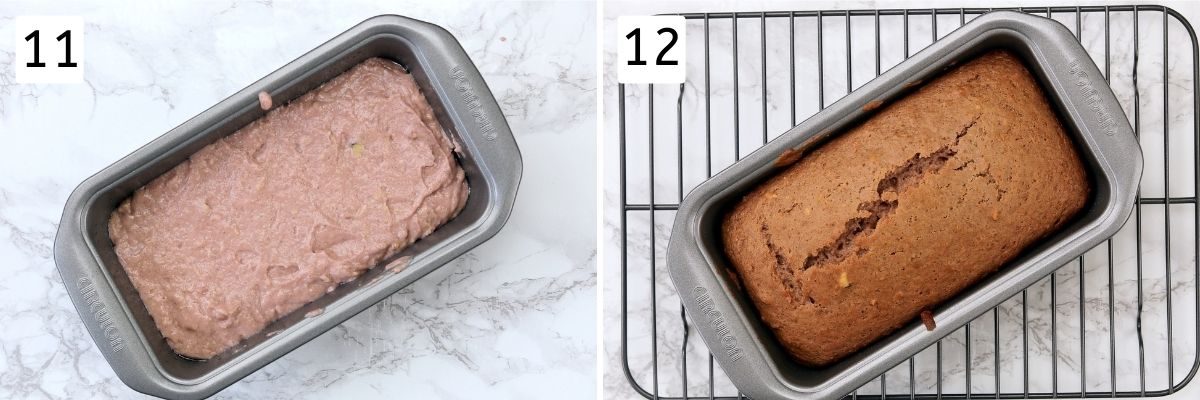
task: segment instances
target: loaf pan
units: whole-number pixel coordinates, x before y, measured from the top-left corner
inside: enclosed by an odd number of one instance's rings
[[[385,15],[368,19],[231,96],[85,180],[68,198],[55,240],[54,258],[66,289],[92,338],[119,378],[138,392],[169,398],[202,398],[213,394],[307,342],[455,258],[494,235],[507,222],[523,169],[519,149],[498,105],[472,61],[452,35],[436,25],[399,16]],[[372,56],[397,61],[412,74],[443,127],[460,148],[459,158],[470,187],[470,197],[460,214],[428,236],[350,282],[277,321],[226,352],[205,361],[190,360],[175,354],[162,337],[118,260],[108,233],[108,220],[113,209],[136,190],[183,161],[199,149],[235,131],[265,114],[258,104],[258,92],[267,91],[278,105],[294,99]]]
[[[694,189],[679,206],[667,252],[668,271],[695,328],[735,386],[754,399],[834,399],[847,394],[1024,289],[1117,232],[1131,213],[1142,169],[1141,152],[1129,122],[1103,76],[1069,30],[1053,20],[1015,12],[1001,11],[982,15],[807,120]],[[821,368],[804,367],[793,361],[759,317],[752,303],[729,274],[732,268],[722,249],[720,230],[722,216],[751,189],[785,167],[788,160],[870,116],[872,110],[895,99],[957,64],[994,48],[1007,48],[1019,56],[1039,81],[1080,154],[1093,185],[1092,198],[1076,220],[1022,254],[1000,270],[933,310],[938,326],[930,333],[918,320],[835,364]]]

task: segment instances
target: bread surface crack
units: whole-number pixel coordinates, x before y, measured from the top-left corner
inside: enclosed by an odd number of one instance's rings
[[[787,289],[792,298],[801,304],[807,304],[812,303],[811,297],[801,296],[801,289],[793,274],[794,270],[783,254],[781,249],[776,246],[769,231],[768,227],[765,222],[760,225],[760,230],[764,238],[766,244],[769,250],[775,258],[775,273],[783,284]]]
[[[995,177],[990,171],[991,165],[988,165],[983,171],[975,174],[974,176],[977,177],[984,178],[987,184],[992,187],[996,190],[996,200],[997,202],[1001,201],[1006,193],[1005,189],[1001,187],[999,183]]]
[[[897,194],[921,181],[926,175],[939,171],[952,158],[957,154],[956,147],[962,138],[967,135],[980,119],[978,115],[956,132],[953,143],[947,144],[926,155],[918,153],[886,174],[876,185],[876,199],[863,202],[858,205],[858,209],[867,215],[849,219],[844,225],[844,228],[834,241],[822,247],[806,257],[801,271],[818,266],[842,261],[852,254],[862,255],[869,251],[864,248],[856,249],[854,243],[858,237],[871,234],[882,219],[893,212],[899,205],[899,200],[892,196],[885,200],[884,194],[889,192]],[[776,255],[777,268],[783,268],[782,255],[774,250],[774,246],[768,236],[768,245]],[[957,169],[965,168],[968,161]],[[763,229],[766,234],[765,223]]]
[[[879,221],[885,216],[891,213],[898,206],[898,200],[876,200],[868,202],[861,203],[857,209],[868,212],[867,216],[853,218],[846,222],[843,230],[837,239],[807,257],[804,263],[804,269],[833,262],[838,262],[846,258],[853,249],[853,242],[858,236],[870,234],[876,228]]]

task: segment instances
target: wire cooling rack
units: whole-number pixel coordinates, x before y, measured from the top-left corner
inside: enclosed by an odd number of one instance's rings
[[[1161,6],[1007,8],[1057,19],[1073,31],[1103,71],[1138,134],[1147,161],[1134,215],[1116,236],[846,397],[851,398],[1058,398],[1160,396],[1173,393],[1191,380],[1197,371],[1198,315],[1196,232],[1200,227],[1196,203],[1198,137],[1197,48],[1195,32],[1178,12]],[[714,363],[703,343],[689,336],[689,322],[662,267],[670,225],[679,201],[692,187],[789,128],[955,28],[992,9],[958,8],[948,9],[795,11],[682,14],[688,20],[688,82],[683,85],[618,85],[621,231],[621,358],[625,374],[635,391],[647,398],[743,398]]]

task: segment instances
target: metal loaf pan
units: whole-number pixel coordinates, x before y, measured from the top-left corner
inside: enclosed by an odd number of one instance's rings
[[[754,399],[834,399],[847,394],[980,315],[1116,233],[1131,213],[1142,167],[1141,151],[1122,108],[1088,54],[1065,27],[1055,21],[1022,13],[1001,11],[982,15],[807,120],[694,189],[679,206],[668,248],[666,265],[698,333],[737,388]],[[916,321],[836,364],[822,368],[807,368],[793,361],[758,316],[753,304],[727,273],[731,267],[723,251],[719,232],[721,216],[748,191],[783,168],[779,160],[791,158],[869,117],[881,100],[885,104],[956,64],[994,48],[1007,48],[1019,56],[1039,81],[1064,124],[1088,170],[1094,193],[1082,215],[1051,237],[1029,249],[1004,268],[933,310],[938,324],[931,333]]]
[[[86,179],[68,198],[55,240],[54,258],[66,288],[92,338],[119,378],[134,390],[157,396],[175,398],[200,398],[209,396],[307,342],[492,237],[505,224],[513,205],[522,171],[521,155],[499,106],[472,61],[449,32],[433,24],[394,15],[384,15],[367,19]],[[369,57],[389,58],[406,67],[416,80],[445,130],[461,147],[460,158],[471,192],[462,213],[427,237],[354,280],[281,319],[229,351],[205,361],[193,361],[177,355],[168,347],[117,259],[108,232],[108,218],[115,207],[137,189],[183,161],[199,149],[263,116],[256,95],[262,90],[270,93],[278,105],[293,100]],[[385,264],[409,262],[405,268],[385,268]]]

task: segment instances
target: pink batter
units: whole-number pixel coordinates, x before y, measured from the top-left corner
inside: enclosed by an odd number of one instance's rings
[[[456,216],[465,204],[469,190],[449,140],[412,77],[394,62],[376,58],[367,60],[311,92],[193,154],[188,160],[136,191],[111,216],[109,230],[116,252],[160,331],[177,354],[200,359],[212,357],[263,329],[271,322],[351,280]]]

